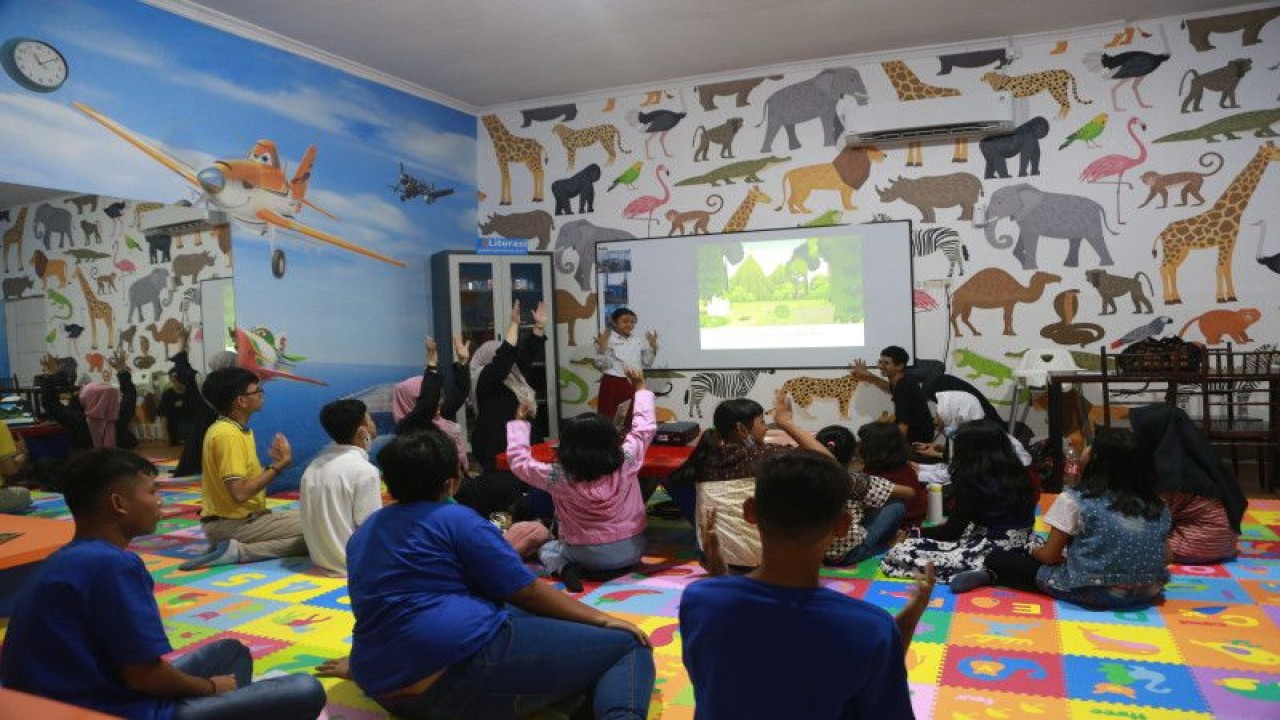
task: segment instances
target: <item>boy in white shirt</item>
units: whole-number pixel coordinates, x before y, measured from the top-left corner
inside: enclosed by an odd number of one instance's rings
[[[612,329],[605,329],[596,339],[596,356],[592,364],[602,373],[596,411],[607,419],[613,419],[619,406],[631,400],[636,390],[626,375],[627,368],[643,369],[652,366],[658,350],[658,333],[653,330],[647,331],[643,339],[634,334],[638,319],[636,314],[628,308],[619,307],[610,315]]]
[[[357,399],[344,399],[330,403],[321,409],[320,422],[335,444],[324,449],[309,464],[302,477],[300,507],[302,529],[312,561],[329,575],[346,577],[346,544],[357,527],[371,514],[382,507],[380,472],[369,460],[368,449],[377,433],[365,404]]]

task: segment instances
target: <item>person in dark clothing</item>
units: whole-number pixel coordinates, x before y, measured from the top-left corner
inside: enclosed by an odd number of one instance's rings
[[[170,358],[173,366],[169,374],[188,388],[188,393],[194,396],[190,402],[192,417],[190,434],[184,443],[178,466],[174,472],[175,476],[182,477],[202,474],[202,457],[204,436],[209,427],[217,418],[217,413],[213,408],[198,392],[199,384],[197,372],[190,363],[188,353],[184,349]],[[209,363],[210,370],[215,370],[236,365],[236,354],[228,351],[216,355]]]
[[[41,392],[41,406],[45,415],[62,426],[70,433],[73,447],[77,449],[95,448],[94,436],[79,393],[75,391],[72,378],[66,377],[52,356],[47,355],[41,361],[43,374],[36,377],[36,383]],[[116,372],[119,385],[119,403],[115,418],[114,432],[106,436],[111,438],[113,446],[128,449],[138,446],[138,441],[129,428],[133,418],[137,400],[137,393],[127,363],[127,357],[122,350],[113,354],[108,362]],[[64,404],[61,396],[65,393],[70,393],[70,400]]]
[[[909,442],[931,442],[935,433],[932,417],[919,382],[907,375],[906,371],[910,356],[902,347],[888,346],[881,352],[877,367],[884,377],[878,377],[868,369],[866,362],[860,359],[854,361],[851,367],[858,380],[873,384],[891,395],[894,407],[893,419]]]
[[[993,421],[1007,429],[1007,423],[983,393],[969,382],[950,374],[941,374],[929,380],[923,384],[923,393],[928,402],[937,403],[937,393],[942,392],[963,392],[974,396],[981,405],[985,419]]]
[[[543,302],[532,311],[533,329],[522,337],[519,331],[521,312],[518,300],[513,305],[503,339],[486,342],[477,349],[470,359],[471,394],[470,403],[475,415],[470,437],[472,453],[481,470],[480,476],[464,484],[454,496],[458,502],[472,507],[485,516],[498,512],[508,512],[517,520],[528,519],[531,512],[524,500],[526,494],[536,495],[542,491],[530,491],[510,472],[496,469],[496,456],[507,449],[506,423],[515,418],[521,404],[537,406],[536,393],[525,378],[533,372],[533,364],[543,356],[548,312]],[[550,497],[543,497],[532,514],[549,516],[551,511]],[[537,434],[536,424],[531,442],[535,444],[546,439]]]
[[[393,414],[395,418],[395,434],[400,435],[424,429],[442,419],[453,424],[455,430],[457,412],[467,403],[470,392],[471,374],[468,365],[470,353],[467,343],[463,341],[460,335],[454,335],[454,360],[448,380],[438,370],[438,352],[434,339],[428,338],[426,342],[426,362],[422,376],[399,383],[393,392]],[[441,427],[446,434],[450,434],[450,429]]]
[[[193,389],[182,381],[181,374],[176,367],[169,371],[170,386],[162,393],[157,414],[165,419],[169,445],[184,445],[191,436],[200,416],[205,413],[206,407],[203,401]]]

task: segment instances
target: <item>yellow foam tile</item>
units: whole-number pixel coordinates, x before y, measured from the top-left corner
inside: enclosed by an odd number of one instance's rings
[[[1210,720],[1213,716],[1209,713],[1143,706],[1138,706],[1080,700],[1069,700],[1069,716],[1070,720],[1111,720],[1115,718],[1126,718],[1130,720]]]
[[[1130,626],[1074,621],[1058,621],[1063,653],[1093,657],[1128,659],[1149,662],[1181,663],[1182,659],[1172,633],[1165,628]]]

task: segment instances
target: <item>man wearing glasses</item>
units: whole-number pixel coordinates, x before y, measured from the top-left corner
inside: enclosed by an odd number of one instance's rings
[[[204,396],[220,415],[207,432],[203,443],[202,505],[201,523],[210,546],[209,551],[180,565],[181,570],[192,570],[214,565],[254,562],[273,558],[307,553],[298,511],[273,513],[266,508],[266,486],[288,467],[292,459],[290,444],[282,433],[276,434],[269,449],[270,463],[264,468],[258,459],[253,432],[247,426],[252,415],[263,408],[264,392],[256,375],[242,368],[232,367],[210,372],[202,387]]]

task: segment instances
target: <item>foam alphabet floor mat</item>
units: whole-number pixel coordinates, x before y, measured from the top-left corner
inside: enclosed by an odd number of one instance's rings
[[[1239,559],[1219,566],[1173,566],[1165,601],[1155,608],[1126,612],[1095,612],[1041,596],[989,587],[958,596],[939,584],[908,651],[907,664],[916,717],[955,720],[1041,718],[1130,718],[1134,720],[1205,718],[1252,720],[1280,717],[1280,500],[1252,500],[1244,520]],[[307,671],[322,661],[348,653],[353,625],[344,579],[324,577],[303,557],[183,573],[176,566],[207,548],[198,522],[198,486],[169,482],[165,484],[166,515],[155,535],[137,539],[133,545],[156,580],[156,599],[177,656],[220,638],[238,638],[251,648],[258,676]],[[651,636],[658,676],[649,718],[692,719],[694,694],[681,662],[678,607],[683,588],[704,575],[693,554],[693,531],[680,521],[653,520],[648,531],[649,550],[637,572],[603,584],[588,582],[579,600],[641,626]],[[823,582],[832,589],[896,612],[908,598],[910,583],[884,577],[873,559],[853,568],[823,570]],[[327,678],[328,718],[348,720],[388,717],[351,682]],[[34,515],[71,520],[60,495],[35,492]],[[273,510],[294,507],[296,498],[270,499]]]

